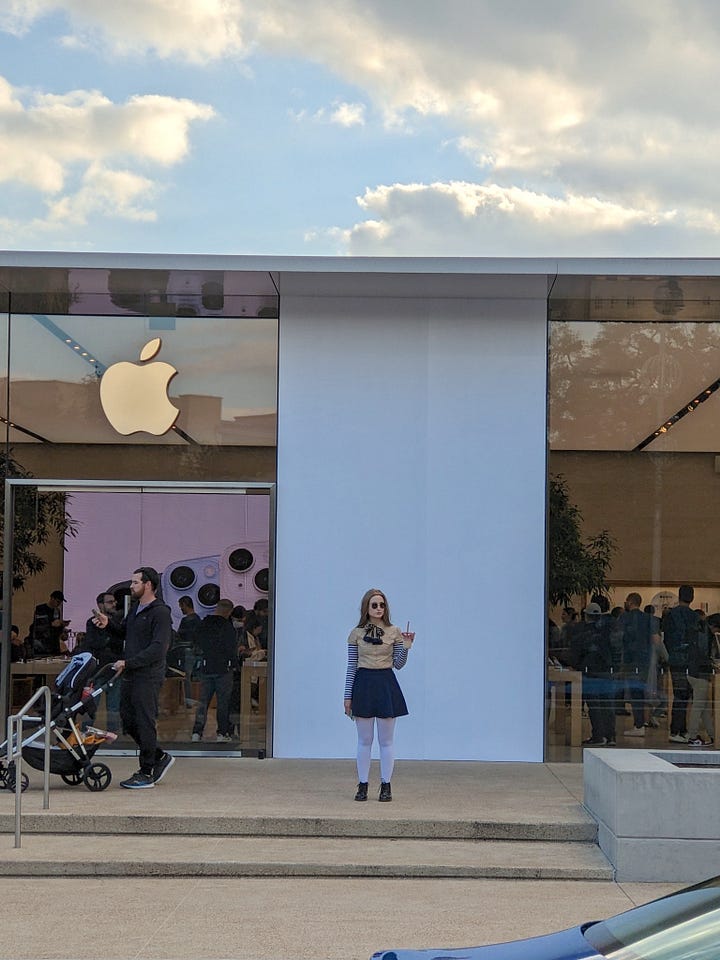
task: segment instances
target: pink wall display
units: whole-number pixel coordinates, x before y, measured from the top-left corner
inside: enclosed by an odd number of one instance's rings
[[[70,619],[73,631],[84,630],[98,593],[128,579],[138,566],[152,566],[160,573],[162,594],[172,611],[175,625],[181,620],[177,599],[189,594],[200,617],[210,613],[221,596],[248,607],[269,594],[269,500],[266,496],[219,493],[171,493],[159,492],[125,493],[110,491],[72,493],[67,510],[78,525],[78,536],[66,538],[65,570],[63,590],[68,599],[64,606],[64,616]]]

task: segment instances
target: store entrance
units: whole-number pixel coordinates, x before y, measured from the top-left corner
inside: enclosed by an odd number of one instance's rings
[[[31,685],[51,681],[66,659],[89,646],[88,624],[102,597],[113,599],[119,616],[127,612],[130,602],[129,580],[137,567],[152,566],[159,574],[158,596],[170,607],[173,632],[160,699],[158,734],[161,743],[176,754],[269,755],[271,751],[273,559],[274,485],[253,483],[141,483],[124,482],[7,480],[5,502],[4,570],[15,570],[15,589],[11,576],[4,577],[2,639],[4,652],[0,694],[5,713],[25,700]],[[48,506],[65,520],[52,529],[40,548],[43,570],[25,577],[19,590],[18,565],[28,537]],[[235,638],[233,664],[208,656],[212,623],[215,616],[223,616],[231,624]],[[119,732],[113,749],[134,754],[134,745],[121,731],[116,705],[103,696],[94,724]],[[47,605],[52,592],[65,597],[55,615],[63,627],[47,633],[39,624],[37,608]],[[12,656],[11,624],[18,625],[25,656]]]

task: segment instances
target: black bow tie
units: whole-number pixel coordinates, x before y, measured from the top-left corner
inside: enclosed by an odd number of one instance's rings
[[[381,628],[374,625],[366,626],[366,632],[363,638],[365,642],[375,645],[379,645],[383,643],[382,638],[384,636],[384,632]]]

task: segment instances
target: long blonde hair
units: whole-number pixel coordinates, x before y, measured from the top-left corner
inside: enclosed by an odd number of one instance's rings
[[[384,612],[382,618],[382,622],[387,626],[391,625],[389,604],[386,596],[382,590],[378,589],[369,589],[363,596],[360,607],[360,618],[357,627],[363,627],[368,623],[369,617],[369,604],[370,600],[373,596],[378,595],[382,597],[385,603]]]

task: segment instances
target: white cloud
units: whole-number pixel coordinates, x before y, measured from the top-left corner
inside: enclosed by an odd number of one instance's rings
[[[137,56],[148,53],[199,65],[222,58],[246,59],[256,51],[268,56],[302,59],[316,64],[357,90],[357,101],[336,103],[314,114],[301,110],[295,117],[350,126],[365,122],[365,100],[388,127],[415,128],[443,124],[440,139],[452,141],[477,164],[479,183],[460,191],[455,184],[379,187],[364,197],[374,224],[358,225],[347,234],[351,250],[373,240],[403,253],[427,242],[421,208],[436,207],[448,230],[458,229],[457,246],[470,244],[480,222],[522,239],[525,228],[529,248],[543,244],[542,231],[568,230],[570,237],[595,236],[600,246],[623,236],[646,239],[678,237],[686,230],[701,246],[714,234],[720,195],[715,158],[720,150],[720,102],[712,95],[720,86],[720,5],[708,0],[532,0],[501,4],[494,0],[334,0],[125,0],[6,0],[0,26],[19,34],[48,14],[64,14],[65,41],[105,48],[118,55]],[[57,190],[69,163],[51,150],[48,156],[0,160],[17,175]],[[179,144],[190,120],[171,107],[166,119],[168,140]],[[147,104],[150,125],[159,122],[157,105]],[[402,227],[405,217],[420,228],[417,236]],[[172,156],[168,146],[159,145],[159,155]],[[132,123],[142,126],[137,108]],[[177,162],[146,156],[150,162]]]
[[[149,222],[156,220],[156,212],[149,206],[157,193],[157,186],[152,180],[129,171],[107,169],[100,164],[92,164],[84,174],[80,188],[73,193],[54,200],[48,204],[48,215],[44,225],[48,227],[85,225],[92,216],[98,214],[110,217],[119,217],[129,220]]]
[[[246,46],[240,33],[242,0],[111,0],[10,0],[6,10],[0,14],[0,28],[21,35],[43,16],[60,11],[66,14],[74,30],[72,35],[77,43],[96,46],[101,39],[117,53],[123,55],[138,55],[150,50],[162,58],[178,57],[198,63],[243,52]]]
[[[717,126],[720,104],[706,94],[720,83],[720,8],[707,0],[606,0],[601,5],[593,0],[521,0],[507,5],[491,0],[447,0],[442,4],[423,0],[336,0],[332,5],[323,0],[128,0],[11,0],[4,19],[6,28],[25,29],[44,14],[64,12],[77,38],[98,38],[119,54],[148,52],[198,63],[229,56],[244,57],[253,51],[314,61],[364,92],[390,124],[412,123],[412,117],[443,117],[462,136],[480,143],[480,152],[509,185],[529,175],[538,178],[564,177],[563,158],[572,158],[571,186],[585,193],[613,190],[596,172],[617,149],[625,156],[616,163],[621,174],[629,176],[628,190],[639,190],[659,153],[667,160]]]
[[[699,209],[680,213],[672,209],[634,208],[588,196],[569,194],[559,197],[513,187],[462,182],[426,184],[394,184],[367,190],[357,202],[368,217],[347,230],[334,228],[326,233],[337,244],[339,252],[357,255],[481,256],[609,255],[623,245],[650,238],[669,253],[681,232],[694,234],[698,255],[707,255],[717,244],[720,233],[720,219]],[[315,241],[318,235],[308,235],[308,241]]]
[[[329,121],[344,127],[350,127],[365,124],[365,106],[361,103],[354,103],[340,102],[334,106],[329,116]]]
[[[190,126],[194,121],[211,119],[214,111],[209,106],[188,100],[156,95],[131,97],[124,103],[116,104],[97,91],[76,90],[62,95],[41,93],[26,97],[0,76],[0,134],[4,148],[0,153],[0,182],[17,182],[35,189],[47,197],[50,205],[48,223],[57,225],[65,215],[69,222],[84,223],[90,213],[97,212],[132,219],[150,219],[155,215],[145,204],[157,194],[153,180],[146,176],[147,167],[169,167],[181,161],[188,154]],[[66,188],[80,176],[81,184],[74,193]]]

